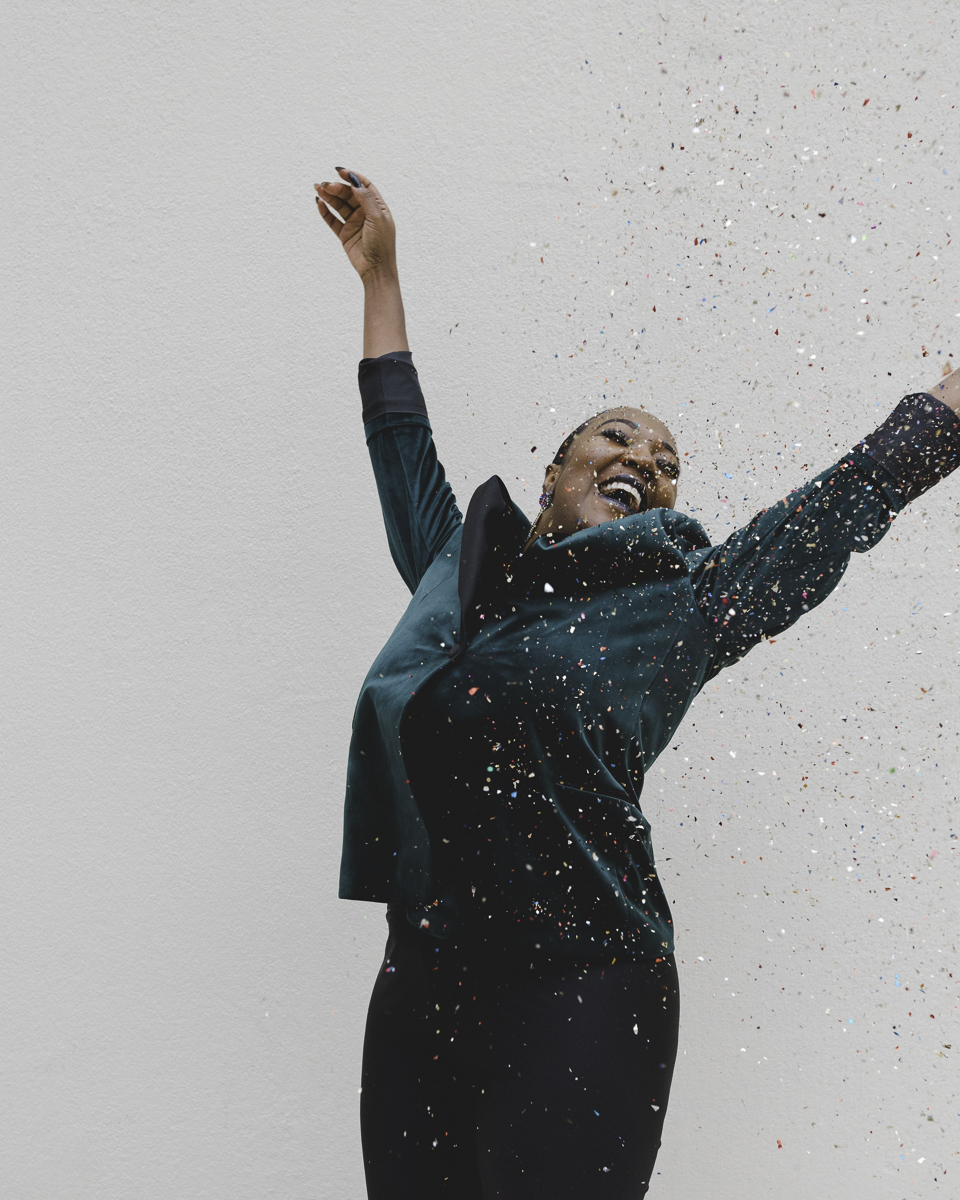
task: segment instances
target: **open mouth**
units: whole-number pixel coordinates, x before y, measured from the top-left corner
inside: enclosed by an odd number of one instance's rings
[[[631,477],[621,474],[598,484],[597,487],[600,494],[609,504],[625,515],[637,513],[645,508],[645,500],[635,482]]]

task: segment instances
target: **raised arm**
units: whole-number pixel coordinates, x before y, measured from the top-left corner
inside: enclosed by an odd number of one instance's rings
[[[454,495],[438,460],[418,378],[408,346],[396,256],[396,233],[393,217],[380,194],[367,177],[339,167],[341,182],[315,184],[319,213],[341,243],[353,267],[360,276],[365,289],[363,356],[359,369],[364,428],[392,557],[407,586],[414,593],[429,566],[462,523]]]
[[[316,184],[318,210],[327,224],[339,239],[351,264],[360,276],[365,289],[363,358],[372,358],[398,351],[408,351],[404,312],[397,268],[395,223],[388,207],[377,189],[367,177],[337,166],[342,182]]]
[[[852,552],[866,552],[881,539],[897,513],[960,465],[960,372],[955,372],[928,392],[907,395],[881,424],[837,464],[761,513],[720,545],[697,553],[692,580],[699,607],[716,641],[711,675],[743,656],[755,643],[788,627],[826,598],[842,577]]]

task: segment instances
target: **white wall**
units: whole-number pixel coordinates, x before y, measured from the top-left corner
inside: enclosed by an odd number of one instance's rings
[[[16,1200],[336,1200],[363,1195],[357,1124],[361,1027],[385,932],[382,909],[335,899],[349,717],[360,680],[405,603],[385,548],[359,421],[360,285],[313,208],[311,187],[341,162],[369,173],[397,215],[410,333],[443,458],[461,498],[496,470],[532,512],[543,468],[565,432],[611,397],[646,403],[671,424],[690,456],[682,497],[716,537],[836,458],[908,392],[936,382],[957,338],[957,6],[928,4],[431,3],[9,2],[5,27],[4,277],[2,814],[0,846],[0,1150],[4,1195]],[[701,696],[645,796],[678,929],[684,1009],[681,1052],[655,1198],[870,1194],[880,1200],[955,1192],[960,1166],[956,955],[960,483],[954,478],[915,504],[809,620],[730,671]]]

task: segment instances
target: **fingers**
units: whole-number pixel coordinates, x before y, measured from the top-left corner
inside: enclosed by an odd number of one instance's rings
[[[360,181],[361,185],[365,188],[371,188],[370,180],[365,176],[355,171],[351,171],[346,168],[339,167],[335,168],[342,178],[353,184],[349,177],[352,175]]]
[[[375,198],[382,209],[386,206],[378,190],[366,176],[358,172],[341,167],[336,167],[337,171],[345,182],[325,183],[317,186],[318,191],[322,188],[325,193],[354,205],[363,201],[365,192]],[[349,180],[351,176],[359,182],[359,188]],[[328,204],[329,200],[325,194]]]
[[[314,185],[319,197],[345,220],[360,206],[352,188],[348,185],[323,183]]]
[[[315,184],[317,207],[326,224],[338,237],[351,259],[358,244],[362,246],[361,255],[371,264],[390,261],[394,253],[394,225],[391,213],[377,190],[366,176],[342,167],[336,167],[341,181]],[[354,262],[355,268],[362,269]]]
[[[316,199],[318,210],[328,227],[339,237],[344,223],[332,214],[326,207],[324,203],[319,196]]]
[[[357,187],[351,183],[350,190],[353,197],[360,202],[366,214],[372,217],[377,217],[385,214],[389,216],[389,210],[379,191],[372,183],[368,177],[360,173],[346,168],[339,167],[335,168],[344,180],[349,180],[350,176],[360,181],[361,187]]]
[[[351,184],[338,182],[325,182],[315,185],[318,191],[322,190],[330,195],[341,199],[355,202],[355,192]]]

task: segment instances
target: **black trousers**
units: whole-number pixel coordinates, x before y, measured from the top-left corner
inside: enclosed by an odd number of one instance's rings
[[[371,996],[363,1050],[361,1132],[369,1200],[494,1200],[527,1200],[538,1194],[557,1200],[635,1200],[646,1195],[659,1146],[676,1053],[679,1018],[679,988],[674,958],[530,968],[529,963],[424,937],[401,916],[391,914],[386,954]]]

